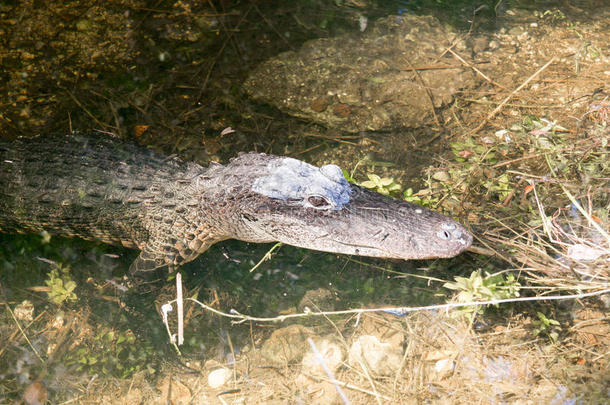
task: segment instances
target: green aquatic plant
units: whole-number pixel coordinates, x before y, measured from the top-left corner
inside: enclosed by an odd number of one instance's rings
[[[56,264],[49,274],[49,277],[45,280],[45,284],[50,288],[48,295],[52,302],[58,305],[68,302],[76,301],[77,297],[74,291],[76,287],[76,283],[70,277],[70,266],[63,266],[60,264]]]
[[[67,364],[75,365],[78,370],[93,373],[98,373],[119,378],[127,378],[148,365],[153,352],[152,346],[142,341],[136,342],[136,338],[130,330],[118,331],[107,327],[103,327],[98,331],[90,347],[81,346],[67,356]]]
[[[443,287],[459,292],[454,300],[459,303],[469,303],[479,301],[488,301],[514,298],[519,297],[520,284],[511,273],[507,274],[487,274],[483,277],[480,270],[471,272],[470,277],[463,277],[459,276],[455,277],[455,282],[446,282]],[[475,316],[483,314],[485,306],[477,306],[472,305],[461,307],[456,313],[467,316],[471,319]]]
[[[368,180],[360,183],[361,186],[378,192],[385,195],[389,195],[392,193],[400,190],[401,186],[395,182],[393,178],[387,177],[381,177],[373,173],[367,173]]]
[[[485,164],[493,164],[497,163],[496,153],[491,146],[481,144],[472,137],[468,137],[462,142],[452,142],[451,147],[456,161],[466,163],[464,166],[468,169]]]
[[[415,204],[426,206],[428,205],[426,201],[422,200],[419,196],[414,193],[412,188],[408,188],[403,192],[402,199],[405,201]]]
[[[498,161],[497,155],[504,156],[507,154],[505,143],[501,142],[482,144],[470,136],[462,142],[455,142],[451,144],[452,149],[455,159],[460,165],[452,168],[445,172],[435,173],[433,178],[444,185],[461,184],[461,190],[479,190],[503,202],[514,190],[514,185],[510,176],[506,173],[498,174],[498,170],[494,167]]]
[[[343,175],[348,182],[355,184],[357,184],[357,182],[354,178],[353,176],[353,172],[351,173],[346,170],[347,169],[342,169],[342,171]]]
[[[483,182],[483,186],[493,195],[497,197],[501,202],[513,191],[513,187],[510,182],[509,177],[506,173],[501,174],[492,179],[489,179]]]
[[[543,335],[547,336],[552,343],[556,343],[559,336],[559,333],[561,330],[560,322],[556,320],[548,318],[541,312],[537,312],[538,319],[533,321],[533,324],[535,328],[533,332],[534,336]]]

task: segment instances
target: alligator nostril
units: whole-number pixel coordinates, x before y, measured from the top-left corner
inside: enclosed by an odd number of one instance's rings
[[[451,235],[448,231],[443,230],[438,232],[437,235],[440,239],[446,240],[450,239]]]

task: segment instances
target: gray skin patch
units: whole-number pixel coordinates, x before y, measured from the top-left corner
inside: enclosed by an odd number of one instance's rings
[[[304,207],[325,210],[339,210],[350,201],[351,187],[343,175],[340,168],[335,165],[325,165],[320,168],[292,158],[285,158],[272,161],[267,166],[269,173],[255,180],[252,186],[252,191],[270,198],[292,201]]]

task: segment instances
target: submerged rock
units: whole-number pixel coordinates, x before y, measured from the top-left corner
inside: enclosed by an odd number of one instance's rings
[[[391,376],[396,374],[400,370],[403,355],[402,350],[392,344],[380,341],[376,336],[367,335],[363,335],[356,339],[350,348],[348,362],[353,368],[360,369],[365,366],[371,374],[378,376]]]
[[[451,102],[454,95],[461,89],[474,87],[475,82],[473,72],[461,65],[451,56],[441,56],[457,36],[445,30],[438,20],[429,16],[391,16],[378,20],[373,28],[364,33],[355,33],[335,38],[323,38],[309,41],[297,52],[285,52],[259,66],[246,81],[244,85],[249,94],[254,98],[272,105],[289,114],[316,122],[328,127],[350,132],[390,130],[395,128],[421,126],[432,119],[432,107],[439,108]],[[463,55],[465,45],[459,41],[456,47]]]
[[[261,348],[261,354],[266,360],[275,365],[285,365],[300,362],[309,347],[307,342],[307,338],[314,336],[313,331],[300,325],[295,324],[275,330],[272,334],[263,344]]]
[[[315,289],[306,291],[297,308],[299,312],[311,311],[315,312],[324,311],[333,311],[335,307],[336,296],[330,291],[324,288]]]
[[[340,342],[335,339],[331,336],[314,339],[313,342],[317,352],[316,354],[311,347],[305,354],[302,361],[302,373],[307,375],[322,376],[327,376],[323,365],[323,363],[332,374],[339,368],[344,360],[344,353]]]

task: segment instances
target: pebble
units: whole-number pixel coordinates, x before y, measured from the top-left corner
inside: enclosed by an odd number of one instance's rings
[[[226,384],[232,377],[232,371],[226,368],[220,368],[210,372],[208,376],[208,385],[212,388],[218,388]]]

